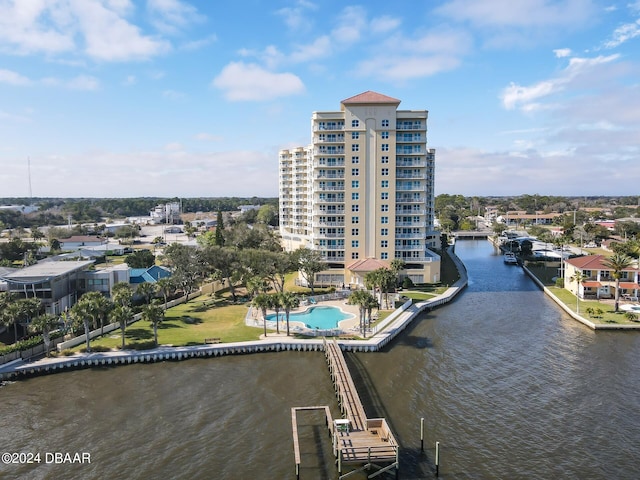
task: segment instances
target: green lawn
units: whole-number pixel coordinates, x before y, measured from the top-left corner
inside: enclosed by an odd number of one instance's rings
[[[203,344],[206,338],[220,338],[222,343],[257,340],[263,330],[259,328],[247,327],[244,321],[249,304],[235,305],[227,305],[222,302],[215,303],[210,296],[202,296],[167,310],[165,319],[158,329],[158,340],[161,345],[186,346]],[[153,342],[153,330],[150,323],[142,320],[129,326],[126,331],[126,342],[127,348],[135,348]],[[102,338],[92,341],[92,345],[100,347],[115,348],[121,345],[121,332],[119,329],[106,335]],[[85,347],[81,344],[77,349]]]

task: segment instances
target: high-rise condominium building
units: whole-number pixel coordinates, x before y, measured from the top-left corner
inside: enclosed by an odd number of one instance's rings
[[[408,276],[415,284],[440,281],[440,257],[431,249],[440,247],[439,232],[434,230],[434,174],[435,150],[427,148],[427,110],[398,110],[400,100],[369,91],[342,101],[340,111],[312,113],[312,145],[279,152],[280,231],[285,250],[307,247],[318,251],[327,264],[327,269],[316,275],[316,283],[321,284],[360,286],[367,272],[384,266],[389,267],[393,259],[399,258],[405,261],[404,276]]]

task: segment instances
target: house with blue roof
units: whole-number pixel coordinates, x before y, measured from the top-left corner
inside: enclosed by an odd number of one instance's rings
[[[154,283],[163,278],[167,278],[171,276],[171,272],[167,269],[163,267],[154,265],[148,268],[133,268],[129,269],[129,274],[130,276],[129,283],[133,285],[141,284],[145,282]]]

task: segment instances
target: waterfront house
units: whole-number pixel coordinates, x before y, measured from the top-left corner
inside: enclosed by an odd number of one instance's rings
[[[606,255],[590,255],[589,256],[577,257],[565,260],[565,288],[582,299],[610,299],[615,297],[615,281],[612,270],[605,265]],[[639,270],[637,266],[625,269],[622,273],[619,286],[621,291],[621,298],[633,299],[637,300],[640,288]],[[582,274],[584,279],[582,282],[576,282],[575,277],[578,272]]]

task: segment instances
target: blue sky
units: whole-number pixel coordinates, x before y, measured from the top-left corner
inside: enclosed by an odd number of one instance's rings
[[[599,2],[594,0],[517,0],[369,1],[360,3],[328,0],[216,2],[169,0],[0,0],[0,197],[29,196],[28,167],[30,161],[32,196],[91,197],[173,196],[278,196],[277,150],[310,143],[310,116],[313,111],[339,110],[339,101],[370,89],[401,100],[400,109],[429,109],[429,146],[436,149],[436,194],[491,195],[637,195],[640,188],[640,0]]]

